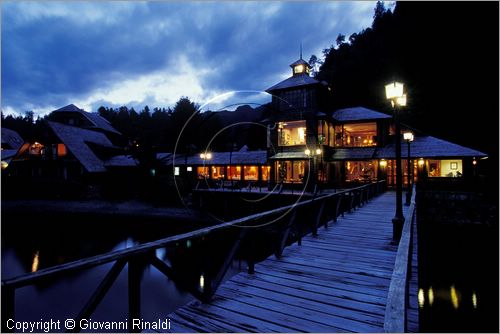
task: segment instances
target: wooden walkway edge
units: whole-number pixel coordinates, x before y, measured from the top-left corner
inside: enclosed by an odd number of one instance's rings
[[[167,316],[171,321],[171,332],[383,332],[385,305],[398,246],[392,244],[392,220],[395,210],[395,192],[386,192],[344,217],[339,217],[336,223],[330,222],[328,229],[319,229],[317,238],[310,235],[303,239],[301,247],[295,244],[285,249],[282,258],[277,259],[273,256],[255,266],[255,274],[240,273],[221,285],[210,303],[204,304],[198,301],[191,302]]]

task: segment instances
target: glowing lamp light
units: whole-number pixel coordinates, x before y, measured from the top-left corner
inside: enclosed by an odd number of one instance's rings
[[[386,97],[387,99],[391,99],[400,98],[403,96],[403,89],[404,85],[398,82],[394,82],[389,84],[385,85]],[[406,98],[405,96],[405,100],[406,102]]]
[[[420,308],[423,308],[425,304],[425,294],[423,289],[421,287],[418,292],[418,303]]]
[[[387,165],[387,161],[385,160],[381,160],[380,163],[380,167],[385,168]]]
[[[301,64],[294,67],[294,73],[300,73],[304,72],[304,65]]]
[[[428,291],[428,297],[430,306],[432,306],[434,301],[434,292],[432,287],[430,287]]]
[[[201,289],[204,289],[205,283],[204,275],[200,275],[199,281],[199,285]]]
[[[401,96],[396,98],[396,104],[400,106],[406,106],[407,104],[407,98],[406,94],[404,94]]]
[[[308,157],[311,153],[312,152],[308,149],[307,148],[304,152]]]
[[[421,157],[418,161],[418,166],[422,167],[424,164],[424,159],[422,158]]]
[[[39,252],[38,250],[35,254],[33,259],[31,271],[34,272],[38,271],[39,265]]]
[[[458,309],[459,305],[459,300],[457,292],[453,284],[450,288],[450,296],[452,304],[455,309]]]
[[[477,160],[474,158],[472,162],[472,163],[474,166],[477,165]]]
[[[472,297],[472,304],[474,309],[478,308],[477,307],[477,296],[475,292],[473,290]]]
[[[321,149],[317,148],[319,149],[316,149],[316,155],[320,155],[322,153]]]
[[[212,158],[212,154],[210,153],[201,153],[200,156],[201,159],[206,159],[208,160]]]
[[[403,135],[404,140],[408,142],[412,142],[414,140],[414,136],[412,132],[404,132]]]

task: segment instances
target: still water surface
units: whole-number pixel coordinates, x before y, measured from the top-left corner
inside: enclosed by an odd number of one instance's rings
[[[419,284],[418,299],[420,311],[420,332],[498,332],[499,326],[499,304],[498,273],[499,268],[498,255],[498,229],[481,225],[467,224],[462,225],[450,224],[437,224],[419,230]]]
[[[171,220],[167,223],[136,221],[103,221],[101,216],[93,219],[64,218],[50,219],[46,217],[26,217],[21,221],[13,221],[12,217],[3,217],[2,222],[2,279],[107,252],[131,247],[139,244],[196,229],[201,227],[201,223],[181,221],[177,222]],[[114,263],[110,263],[89,269],[42,284],[24,287],[16,290],[16,306],[15,313],[17,321],[59,320],[63,321],[68,318],[74,318],[80,311]],[[151,266],[146,266],[142,278],[142,299],[141,312],[144,320],[153,321],[164,318],[177,308],[194,299],[192,295],[177,288],[175,284]],[[92,321],[125,321],[128,311],[127,278],[127,270],[125,267],[92,316]],[[163,249],[159,249],[156,254],[161,258],[165,256]],[[237,268],[232,268],[226,277],[233,275],[237,272]]]

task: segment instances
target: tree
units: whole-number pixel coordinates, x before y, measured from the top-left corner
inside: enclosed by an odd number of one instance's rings
[[[336,45],[339,46],[344,43],[345,43],[345,35],[340,33],[339,33],[336,39]]]

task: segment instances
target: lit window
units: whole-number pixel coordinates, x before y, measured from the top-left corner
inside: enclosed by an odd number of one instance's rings
[[[199,166],[201,167],[197,167],[197,172],[199,180],[200,179],[208,178],[209,176],[209,170],[208,166]]]
[[[36,142],[30,146],[30,150],[29,151],[30,155],[41,155],[44,147],[43,145],[37,142]]]
[[[258,167],[256,166],[244,166],[244,179],[247,180],[258,180]]]
[[[180,174],[180,169],[177,165],[175,168],[174,166],[174,174],[175,176],[179,176]],[[154,176],[153,172],[152,175],[153,176]],[[151,170],[154,171],[154,169]]]
[[[270,178],[270,166],[263,166],[261,167],[262,173],[262,180],[269,180]]]
[[[306,132],[305,121],[294,121],[285,123],[283,122],[279,123],[279,128],[278,126],[279,134],[278,145],[281,146],[305,145],[305,136]]]
[[[186,170],[189,172],[192,172],[192,166],[187,166]]]
[[[66,146],[64,144],[60,143],[58,144],[57,145],[57,155],[61,157],[61,156],[65,156],[67,153]]]
[[[239,166],[227,166],[228,174],[228,179],[231,180],[241,180],[241,167]]]
[[[358,123],[354,124],[345,124],[343,127],[343,138],[341,134],[342,130],[341,128],[336,131],[339,135],[337,143],[338,147],[340,143],[340,139],[344,139],[343,140],[342,146],[360,147],[367,146],[376,146],[377,144],[376,140],[377,132],[377,128],[376,123]]]
[[[297,73],[303,73],[304,71],[304,65],[300,64],[301,65],[297,65],[294,67],[294,71],[295,75]]]
[[[224,167],[222,166],[213,166],[212,169],[212,179],[223,179],[224,177]]]

